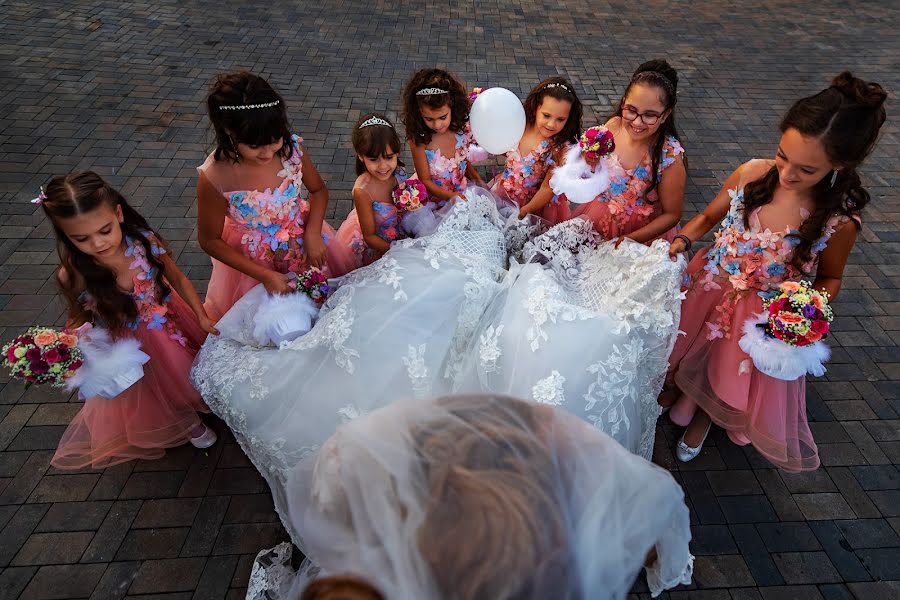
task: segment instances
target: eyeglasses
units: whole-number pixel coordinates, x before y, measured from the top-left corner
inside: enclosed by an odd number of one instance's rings
[[[631,106],[629,105],[622,105],[621,112],[622,116],[625,120],[630,122],[633,121],[639,117],[642,122],[646,125],[655,125],[662,116],[662,115],[652,112],[640,113]]]

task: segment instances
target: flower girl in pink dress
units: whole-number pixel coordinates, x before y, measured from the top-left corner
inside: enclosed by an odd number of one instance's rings
[[[455,77],[442,69],[422,69],[414,74],[405,87],[402,98],[403,110],[401,117],[406,130],[416,172],[412,177],[421,181],[425,186],[431,201],[438,209],[454,198],[461,198],[470,181],[481,187],[487,186],[467,157],[473,141],[468,122],[470,101],[463,84]]]
[[[615,147],[613,157],[624,173],[614,177],[608,189],[591,202],[578,205],[572,211],[573,216],[590,220],[598,233],[608,239],[627,237],[642,244],[661,238],[671,242],[674,238],[682,212],[686,173],[683,151],[675,125],[675,112],[678,79],[676,71],[665,60],[652,60],[643,64],[635,71],[618,108],[618,113],[605,124],[614,135]]]
[[[389,250],[391,242],[399,238],[400,214],[393,200],[392,193],[398,184],[406,180],[405,171],[399,157],[401,146],[400,139],[393,125],[383,115],[372,113],[361,116],[353,130],[352,142],[356,157],[356,172],[358,176],[353,189],[354,208],[340,227],[334,243],[348,248],[353,252],[354,268],[370,264]]]
[[[558,163],[570,144],[576,143],[581,130],[582,104],[575,93],[573,85],[561,77],[553,77],[539,83],[529,94],[524,104],[526,119],[526,129],[517,146],[508,152],[504,171],[490,182],[489,189],[499,197],[514,201],[519,209],[519,218],[535,213],[553,224],[569,219],[569,203],[555,195],[548,185],[541,185],[549,181],[554,166]]]
[[[669,384],[658,400],[665,407],[673,405],[669,415],[676,424],[688,427],[676,449],[679,460],[689,461],[698,455],[712,422],[726,429],[730,439],[741,446],[750,443],[767,459],[785,471],[815,470],[819,465],[818,451],[807,422],[805,400],[805,376],[787,382],[762,373],[739,344],[745,322],[762,311],[763,301],[777,293],[780,284],[815,275],[813,287],[835,297],[840,289],[843,271],[860,227],[860,212],[869,200],[869,193],[862,187],[857,168],[871,151],[886,117],[883,104],[887,94],[879,84],[863,82],[845,71],[824,91],[796,102],[781,122],[782,134],[774,160],[751,160],[737,169],[705,210],[687,224],[670,249],[673,254],[684,251],[721,221],[713,246],[698,253],[687,267],[692,280],[683,305],[679,329],[687,335],[679,337],[670,360]]]
[[[90,397],[65,431],[51,464],[61,469],[103,468],[134,459],[162,458],[165,449],[189,442],[204,449],[217,441],[214,432],[203,424],[197,412],[210,412],[188,378],[191,365],[207,333],[218,334],[188,278],[177,268],[157,234],[120,194],[94,172],[80,172],[54,178],[39,199],[56,235],[61,262],[57,277],[69,307],[68,327],[74,329],[89,321],[108,330],[114,338],[133,337],[141,342],[141,351],[150,356],[141,379],[113,398]]]
[[[212,86],[207,101],[209,117],[216,134],[216,149],[198,169],[198,234],[200,246],[213,258],[213,268],[206,296],[206,309],[217,320],[249,290],[261,282],[271,294],[290,292],[288,272],[303,272],[310,267],[324,268],[331,275],[341,275],[353,266],[347,250],[331,244],[335,231],[324,221],[329,192],[301,144],[302,139],[291,132],[283,99],[263,78],[246,72],[219,75]],[[309,191],[308,199],[302,196],[302,186]]]

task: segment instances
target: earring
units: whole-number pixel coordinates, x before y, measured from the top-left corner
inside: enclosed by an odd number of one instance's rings
[[[838,174],[838,170],[835,169],[831,178],[830,185],[832,187],[834,187]]]

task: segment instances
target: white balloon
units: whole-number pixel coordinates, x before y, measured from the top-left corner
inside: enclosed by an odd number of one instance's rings
[[[514,148],[520,140],[525,130],[526,118],[522,103],[514,93],[504,88],[490,88],[479,94],[470,110],[470,123],[472,132],[478,144],[487,151],[495,155],[502,154]]]

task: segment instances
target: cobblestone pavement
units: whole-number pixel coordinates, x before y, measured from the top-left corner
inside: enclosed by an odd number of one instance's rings
[[[664,55],[681,74],[678,116],[690,162],[687,217],[711,198],[730,171],[747,158],[774,155],[778,118],[793,99],[820,89],[842,67],[883,83],[895,96],[900,87],[900,12],[890,0],[863,3],[770,1],[744,4],[715,0],[700,3],[551,0],[445,3],[334,0],[324,2],[148,1],[0,0],[0,339],[8,339],[30,324],[63,324],[63,308],[51,280],[56,258],[48,225],[29,201],[54,173],[91,168],[113,181],[170,242],[178,262],[202,290],[211,266],[195,240],[194,167],[202,162],[211,142],[203,106],[206,85],[219,70],[246,68],[264,75],[285,94],[294,124],[331,189],[330,217],[336,224],[348,212],[353,178],[349,128],[362,111],[380,110],[395,118],[400,88],[413,69],[437,63],[459,73],[471,85],[503,85],[523,96],[541,78],[560,73],[572,79],[588,104],[587,121],[600,121],[617,100],[632,69],[643,60]],[[809,386],[808,409],[824,466],[812,474],[786,475],[715,433],[700,458],[686,466],[671,457],[676,431],[660,427],[656,457],[683,484],[692,512],[697,559],[694,586],[671,593],[671,598],[900,598],[900,260],[900,132],[896,100],[889,102],[891,116],[877,151],[864,170],[874,199],[845,275],[828,374]],[[59,472],[48,465],[64,427],[79,408],[76,399],[6,381],[0,390],[0,599],[242,598],[255,552],[288,538],[276,518],[265,484],[221,425],[222,442],[206,453],[182,446],[155,462],[134,462],[101,471]]]

